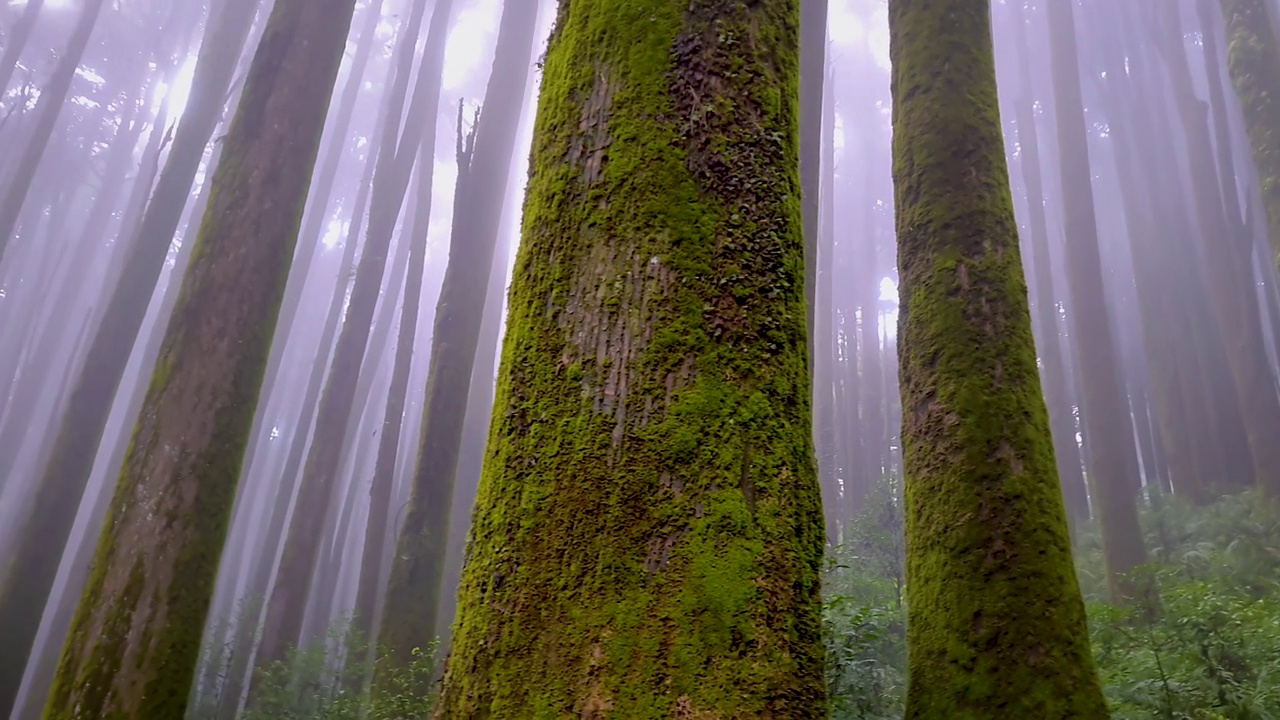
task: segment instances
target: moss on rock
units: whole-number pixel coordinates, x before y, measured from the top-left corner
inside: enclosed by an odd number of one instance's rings
[[[810,434],[798,156],[798,14],[795,0],[755,2],[696,0],[563,0],[545,65],[523,228],[488,452],[475,512],[454,635],[438,716],[450,718],[811,718],[825,715],[819,608],[819,573],[824,533]]]

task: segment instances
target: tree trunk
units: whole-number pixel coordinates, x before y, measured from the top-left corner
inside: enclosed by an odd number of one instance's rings
[[[392,107],[375,168],[367,233],[346,314],[317,410],[315,437],[307,456],[293,517],[284,544],[277,578],[269,597],[259,664],[283,660],[289,647],[299,639],[306,596],[319,556],[321,536],[331,513],[345,435],[356,398],[361,366],[367,347],[387,263],[388,251],[427,123],[436,121],[444,47],[452,1],[442,0],[434,7],[405,128],[400,132],[401,108],[407,87],[421,19],[426,5],[420,1],[413,10],[418,20],[410,19],[408,32],[399,40],[404,51],[392,92]]]
[[[1242,110],[1257,172],[1268,222],[1268,232],[1274,261],[1280,266],[1280,143],[1277,139],[1280,135],[1280,49],[1266,0],[1221,0],[1228,51],[1228,67]]]
[[[1090,654],[1084,607],[1078,589],[1047,414],[1041,391],[1000,124],[988,2],[964,0],[889,0],[889,26],[893,65],[894,163],[900,278],[900,367],[905,455],[909,669],[906,719],[1010,717],[1097,720],[1109,717]]]
[[[86,0],[64,54],[60,59],[49,81],[41,90],[33,134],[25,142],[9,184],[0,200],[0,259],[2,259],[16,228],[32,182],[70,92],[77,70],[104,4],[105,0]]]
[[[1116,602],[1139,599],[1127,575],[1147,559],[1137,514],[1135,490],[1139,476],[1135,443],[1111,325],[1102,270],[1092,185],[1092,176],[1081,89],[1073,9],[1068,2],[1052,2],[1048,4],[1050,46],[1066,248],[1066,265],[1072,311],[1070,315],[1082,382],[1081,416],[1086,444],[1086,461],[1095,509],[1100,521],[1110,590]]]
[[[181,717],[185,711],[240,469],[326,113],[354,9],[354,0],[277,0],[250,70],[240,109],[224,141],[224,155],[213,179],[213,193],[126,459],[91,574],[81,599],[45,712],[45,718]],[[167,520],[157,530],[156,515]]]
[[[0,94],[7,90],[17,63],[30,37],[45,0],[27,0],[23,7],[22,13],[12,27],[6,39],[6,44],[3,54],[0,58]]]
[[[437,718],[607,717],[614,708],[635,717],[810,718],[826,715],[819,599],[824,520],[812,451],[798,145],[798,2],[724,3],[717,0],[576,1],[562,4],[546,60],[523,226],[487,458],[474,516],[453,642]]]
[[[411,498],[392,567],[379,638],[395,662],[408,663],[413,647],[425,648],[435,639],[455,483],[470,380],[479,340],[487,289],[521,113],[532,62],[533,39],[538,4],[524,0],[507,0],[504,4],[495,57],[471,151],[461,160],[455,197],[449,257],[436,310],[424,402],[420,449],[412,482]]]
[[[410,249],[393,369],[370,489],[370,509],[365,531],[354,621],[354,626],[362,639],[371,640],[377,637],[378,629],[375,625],[376,599],[381,593],[381,581],[387,559],[383,552],[390,532],[389,513],[402,432],[409,381],[417,335],[419,306],[421,301],[433,193],[435,129],[434,123],[428,127],[419,154],[415,218],[407,239]]]
[[[0,715],[13,700],[3,696],[10,687],[15,691],[23,669],[10,665],[10,657],[25,656],[32,642],[81,498],[122,377],[142,324],[205,147],[222,114],[226,93],[258,0],[242,0],[225,6],[219,22],[211,28],[198,62],[190,101],[156,191],[102,319],[96,330],[58,428],[50,458],[42,471],[32,506],[24,519],[13,561],[0,588],[0,646],[16,649],[0,658]]]
[[[1177,5],[1165,5],[1160,12],[1159,45],[1171,78],[1184,132],[1183,143],[1189,155],[1191,192],[1210,290],[1209,295],[1223,339],[1232,379],[1246,429],[1255,481],[1264,494],[1280,497],[1280,404],[1263,341],[1261,312],[1253,279],[1252,239],[1235,232],[1225,211],[1217,174],[1211,171],[1216,161],[1210,128],[1208,106],[1195,95],[1189,63],[1183,45],[1183,30]]]
[[[1040,298],[1034,310],[1040,332],[1036,340],[1042,365],[1041,376],[1055,451],[1055,461],[1069,518],[1075,525],[1089,520],[1089,506],[1076,432],[1074,412],[1067,391],[1068,386],[1058,319],[1058,301],[1065,291],[1054,284],[1044,190],[1044,171],[1040,162],[1039,135],[1033,108],[1034,100],[1031,65],[1024,11],[1019,8],[1016,37],[1019,78],[1018,96],[1014,103],[1024,180],[1027,189],[1033,277]]]

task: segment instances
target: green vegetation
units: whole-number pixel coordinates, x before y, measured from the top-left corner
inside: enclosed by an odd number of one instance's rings
[[[253,697],[239,716],[240,720],[421,720],[429,717],[434,700],[437,646],[414,648],[409,662],[393,663],[386,650],[379,650],[375,664],[380,680],[376,689],[369,689],[363,680],[368,671],[362,660],[368,655],[368,646],[348,618],[332,624],[324,640],[303,649],[289,648],[284,660],[272,662],[256,671]],[[198,690],[187,720],[214,720],[227,717],[238,700],[227,695],[228,688],[238,688],[239,684],[227,682],[237,665],[229,645],[207,647],[202,661],[204,685]],[[241,617],[256,617],[256,612],[238,613]]]
[[[1097,523],[1083,524],[1078,542],[1077,567],[1089,614],[1091,643],[1113,720],[1269,720],[1280,716],[1280,526],[1280,508],[1260,502],[1255,490],[1204,507],[1169,501],[1161,510],[1146,508],[1141,518],[1146,540],[1156,559],[1141,570],[1155,578],[1160,592],[1161,614],[1150,622],[1141,611],[1110,604]],[[906,671],[905,612],[899,599],[897,567],[902,555],[892,530],[900,505],[886,485],[853,526],[853,539],[830,553],[825,579],[824,631],[828,648],[827,678],[834,720],[896,720],[902,717]]]

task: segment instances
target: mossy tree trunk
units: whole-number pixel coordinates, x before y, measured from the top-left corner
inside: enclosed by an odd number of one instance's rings
[[[1280,266],[1280,44],[1277,40],[1267,0],[1220,0],[1225,24],[1229,72],[1241,106],[1261,189],[1268,222],[1268,232],[1274,261]]]
[[[207,143],[223,115],[226,95],[258,5],[257,0],[237,0],[222,5],[210,23],[193,78],[191,98],[174,136],[174,143],[152,196],[148,175],[141,199],[151,198],[135,237],[126,223],[116,241],[129,249],[122,273],[113,287],[57,427],[50,458],[41,471],[30,510],[24,518],[12,564],[0,580],[0,647],[14,649],[0,654],[0,715],[9,704],[23,673],[23,660],[34,639],[48,595],[53,585],[60,556],[68,540],[118,390],[182,214]],[[164,132],[155,127],[153,135]]]
[[[578,0],[561,4],[545,65],[526,203],[488,453],[478,496],[438,718],[812,718],[826,715],[819,602],[823,521],[812,451],[798,151],[799,4],[794,0],[725,3],[717,0]]]
[[[1049,42],[1066,252],[1067,277],[1072,311],[1069,315],[1081,381],[1081,422],[1085,445],[1085,457],[1094,510],[1100,521],[1110,589],[1114,600],[1132,599],[1136,592],[1127,579],[1129,573],[1147,560],[1137,513],[1136,496],[1140,486],[1137,453],[1110,315],[1103,274],[1092,183],[1092,173],[1081,88],[1074,13],[1070,2],[1049,2],[1047,6],[1050,34]]]
[[[906,492],[909,677],[907,719],[953,720],[1015,717],[1094,720],[1108,715],[1093,667],[1083,604],[1077,585],[1046,410],[1042,396],[1000,125],[988,2],[984,0],[890,0],[889,11],[894,109],[894,165],[901,301],[899,334]]]
[[[224,141],[223,156],[213,178],[212,195],[123,468],[86,588],[78,608],[45,711],[46,719],[178,718],[184,714],[240,470],[325,117],[354,8],[354,0],[278,0],[247,77],[242,103]]]
[[[510,169],[533,53],[533,39],[538,4],[524,0],[505,0],[494,59],[484,101],[469,147],[459,154],[460,165],[454,206],[449,256],[434,317],[429,371],[425,391],[420,446],[411,487],[411,497],[392,566],[379,638],[396,662],[407,662],[414,647],[425,648],[435,637],[458,463],[472,371],[479,342],[486,295]]]

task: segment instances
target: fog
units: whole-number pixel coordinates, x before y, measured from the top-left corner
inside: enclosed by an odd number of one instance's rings
[[[908,700],[939,661],[910,631],[933,598],[924,557],[973,514],[948,515],[928,500],[960,487],[928,478],[976,463],[963,487],[1013,482],[979,464],[1023,452],[970,427],[1023,435],[1048,460],[1018,497],[1045,498],[1045,520],[986,557],[1034,555],[1068,528],[1064,595],[996,569],[976,580],[958,555],[947,578],[1079,607],[1087,676],[1100,678],[1112,717],[1269,717],[1278,712],[1280,489],[1280,155],[1280,105],[1280,5],[1271,0],[990,0],[995,95],[977,114],[1004,138],[1002,159],[904,133],[914,120],[899,93],[958,86],[977,104],[989,87],[952,73],[971,47],[939,29],[931,82],[908,82],[913,12],[984,13],[989,3],[951,0],[766,0],[757,3],[579,0],[6,0],[0,6],[0,519],[0,717],[424,717],[439,694],[442,717],[728,717],[814,717],[712,700],[676,683],[744,684],[723,664],[754,657],[789,617],[816,649],[786,651],[819,669],[758,682],[816,688],[829,718],[935,717]],[[928,420],[940,392],[924,378],[987,350],[971,340],[927,348],[907,344],[958,318],[1014,339],[1030,327],[1029,376],[1012,350],[997,361],[991,394],[964,390],[947,420]],[[1004,224],[964,246],[939,239],[972,221],[962,211],[926,240],[915,179],[935,164],[951,168],[946,186],[979,188]],[[955,315],[924,302],[946,271],[964,296],[978,247],[1022,268],[1000,282],[972,269],[984,299]],[[776,119],[779,156],[760,150],[750,165],[699,132],[765,137]],[[644,63],[667,16],[722,24],[665,43],[657,72]],[[735,86],[756,64],[784,68],[777,106]],[[799,600],[737,601],[736,584],[792,586]],[[808,365],[793,381],[750,375],[792,352]],[[748,165],[767,178],[740,207],[728,201]],[[783,232],[755,216],[781,192]],[[779,428],[800,433],[803,461],[786,459]],[[677,128],[679,173],[654,127]],[[994,404],[1005,383],[1029,383],[1015,406]],[[1007,300],[1014,321],[972,319]],[[804,528],[822,526],[825,548],[808,554]],[[982,663],[978,642],[944,664]],[[676,303],[718,281],[693,312]],[[717,66],[690,37],[735,58]],[[954,428],[970,445],[929,445]],[[763,271],[778,236],[784,261]],[[705,398],[702,381],[735,390]]]

